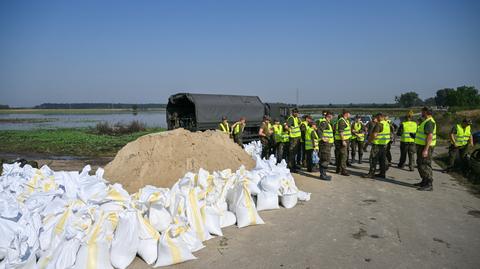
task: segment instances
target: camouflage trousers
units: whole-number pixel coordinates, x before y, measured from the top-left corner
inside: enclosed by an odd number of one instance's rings
[[[370,152],[369,161],[370,168],[369,170],[369,174],[374,175],[375,173],[376,167],[378,163],[380,166],[380,173],[381,175],[385,175],[386,171],[386,161],[387,163],[386,156],[386,145],[380,145],[372,144]]]
[[[419,173],[422,179],[422,182],[431,184],[433,182],[432,165],[432,161],[433,147],[430,147],[428,153],[428,157],[424,158],[422,153],[425,147],[420,145],[417,145],[417,164]]]
[[[413,169],[414,165],[415,147],[415,143],[411,142],[400,142],[400,158],[398,166],[401,167],[403,167],[406,161],[408,155],[409,167],[409,168]]]
[[[353,163],[355,159],[355,158],[358,150],[359,161],[361,161],[363,156],[363,153],[364,141],[361,141],[357,139],[352,139],[354,140],[350,140],[351,161]]]
[[[459,147],[456,147],[452,145],[449,148],[449,153],[448,168],[453,168],[466,169],[468,166],[468,159],[466,158],[467,154],[468,147],[467,145]]]
[[[269,138],[265,137],[261,137],[260,140],[262,145],[262,149],[261,158],[268,158],[270,154],[271,150],[271,143]]]
[[[299,155],[300,141],[300,137],[296,138],[290,138],[289,145],[289,154],[288,158],[289,162],[289,167],[292,169],[296,167],[296,157],[298,153]]]
[[[319,162],[320,166],[326,169],[327,169],[331,159],[331,150],[332,144],[326,143],[320,143],[319,148]]]
[[[343,141],[339,140],[335,140],[335,151],[336,167],[336,171],[339,172],[346,172],[348,155],[348,145],[349,147],[348,141],[345,141],[347,145],[343,145]]]

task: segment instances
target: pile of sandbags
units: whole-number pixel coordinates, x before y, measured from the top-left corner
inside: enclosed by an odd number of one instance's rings
[[[119,184],[110,184],[103,178],[103,169],[98,169],[95,175],[90,175],[90,167],[86,166],[82,172],[53,171],[46,166],[37,169],[27,165],[21,168],[19,163],[4,164],[0,182],[0,268],[126,268],[138,254],[146,263],[156,266],[166,266],[196,258],[192,253],[204,247],[203,242],[215,236],[222,236],[222,228],[236,224],[239,228],[264,223],[257,211],[278,208],[280,203],[288,209],[296,205],[298,199],[309,200],[309,194],[299,191],[285,163],[276,164],[276,160],[272,157],[268,160],[260,159],[258,153],[259,143],[254,143],[246,146],[257,163],[253,170],[248,170],[243,167],[234,172],[228,169],[211,173],[202,169],[196,173],[188,173],[180,179],[169,189],[147,185],[131,195]]]

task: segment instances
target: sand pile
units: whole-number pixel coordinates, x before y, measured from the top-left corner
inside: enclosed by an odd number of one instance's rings
[[[159,187],[170,187],[187,172],[197,172],[200,167],[212,172],[229,168],[235,171],[242,165],[251,170],[255,165],[254,160],[240,147],[236,144],[226,135],[219,131],[191,132],[182,128],[170,131],[162,132],[143,136],[134,141],[129,143],[118,152],[114,160],[105,167],[105,178],[113,182],[121,183],[125,189],[132,193],[146,185],[153,185]]]

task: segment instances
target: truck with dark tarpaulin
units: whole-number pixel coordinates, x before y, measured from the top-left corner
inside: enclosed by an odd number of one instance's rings
[[[178,93],[169,97],[166,114],[168,129],[184,128],[193,131],[200,131],[218,129],[219,124],[224,116],[228,118],[229,123],[232,124],[237,121],[242,117],[245,117],[247,122],[244,132],[244,142],[248,142],[253,140],[258,139],[258,131],[264,115],[268,115],[273,119],[279,119],[282,123],[289,115],[291,109],[295,106],[281,103],[263,103],[258,96],[225,95],[186,93]]]

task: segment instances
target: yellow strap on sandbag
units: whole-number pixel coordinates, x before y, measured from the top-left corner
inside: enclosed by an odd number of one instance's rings
[[[174,264],[179,263],[182,261],[181,258],[181,252],[179,248],[178,248],[170,237],[167,230],[166,236],[165,234],[167,244],[169,249],[171,253],[172,263]]]
[[[199,209],[198,207],[196,194],[194,189],[191,189],[189,193],[189,200],[194,219],[195,230],[200,240],[203,241],[205,240],[204,232],[202,224],[202,217],[199,213]]]
[[[67,208],[64,212],[62,216],[56,226],[54,230],[57,235],[61,234],[64,230],[66,222],[71,213],[71,209],[69,208]]]
[[[250,225],[251,223],[252,225],[257,223],[255,209],[252,202],[252,199],[248,190],[247,184],[245,181],[243,184],[243,192],[246,206],[247,206],[248,213],[250,221]]]

